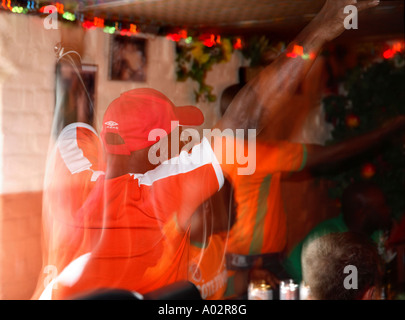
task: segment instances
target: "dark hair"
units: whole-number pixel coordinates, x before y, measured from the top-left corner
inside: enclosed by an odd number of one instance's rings
[[[342,210],[343,218],[349,229],[349,230],[361,232],[370,235],[377,230],[390,229],[391,225],[391,216],[390,209],[387,205],[385,195],[381,188],[376,184],[368,181],[361,181],[354,183],[345,189],[342,198]]]
[[[364,235],[352,232],[344,232],[342,233],[332,233],[322,236],[311,241],[303,248],[302,259],[303,279],[310,288],[311,297],[320,300],[352,300],[361,299],[369,288],[375,286],[379,289],[381,277],[381,264],[376,245],[369,238]],[[348,266],[354,266],[357,271],[357,289],[345,287],[345,279],[349,276],[349,272],[345,269]]]
[[[366,181],[359,181],[353,183],[346,188],[343,193],[342,198],[342,209],[344,214],[348,215],[352,214],[356,210],[357,210],[367,204],[367,198],[365,197],[369,191],[379,190],[377,191],[382,192],[380,188],[375,183]]]
[[[233,99],[242,88],[243,88],[244,84],[243,83],[239,83],[230,86],[225,89],[224,90],[221,96],[220,105],[220,111],[222,116],[224,115],[229,105]]]

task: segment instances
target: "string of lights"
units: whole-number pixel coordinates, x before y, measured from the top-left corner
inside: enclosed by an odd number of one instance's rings
[[[67,23],[74,23],[79,24],[86,29],[92,29],[101,28],[105,33],[112,34],[118,34],[124,36],[134,36],[144,31],[145,25],[137,21],[129,21],[113,19],[106,17],[97,16],[95,13],[85,15],[80,9],[81,1],[77,2],[75,7],[66,8],[64,4],[59,2],[51,2],[27,0],[1,0],[0,11],[4,11],[16,14],[36,15],[45,18],[48,14],[57,13],[58,20],[63,20]],[[209,48],[221,45],[222,42],[225,37],[219,34],[209,33],[198,34],[195,30],[187,30],[184,28],[173,28],[164,34],[168,39],[181,44],[191,45],[196,42],[201,42],[204,46]],[[382,57],[386,59],[390,59],[398,52],[403,52],[405,48],[404,43],[400,42],[387,49],[382,53]],[[286,53],[287,57],[308,59],[312,58],[311,54],[304,54],[303,48],[299,46],[295,46],[292,51]],[[228,37],[232,44],[234,50],[243,50],[245,43],[242,37]]]

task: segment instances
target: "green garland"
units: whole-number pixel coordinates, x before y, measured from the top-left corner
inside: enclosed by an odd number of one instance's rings
[[[268,64],[278,56],[281,52],[285,50],[286,46],[285,42],[279,41],[272,41],[265,36],[261,35],[255,35],[250,38],[246,41],[245,45],[242,50],[242,53],[245,58],[249,60],[249,66],[254,68],[255,67],[263,66]]]
[[[213,87],[206,83],[206,76],[209,70],[211,70],[214,64],[221,63],[229,61],[234,50],[230,39],[225,38],[209,47],[205,45],[199,40],[195,40],[191,42],[180,41],[176,43],[176,58],[177,68],[176,72],[178,81],[185,81],[189,78],[197,82],[199,86],[197,90],[194,91],[197,103],[202,99],[211,102],[216,101],[216,96],[212,93]]]
[[[264,36],[255,36],[248,39],[241,40],[241,38],[220,38],[220,40],[211,41],[210,46],[206,45],[204,40],[196,37],[189,37],[176,42],[176,61],[177,65],[176,69],[177,81],[185,81],[190,78],[198,83],[198,89],[194,91],[197,102],[201,100],[212,102],[216,101],[217,96],[212,93],[213,87],[206,83],[206,78],[207,74],[215,64],[227,62],[230,60],[232,55],[235,50],[239,50],[245,58],[249,60],[250,67],[256,67],[268,63],[267,59],[272,59],[285,49],[285,44],[282,42],[272,43]],[[240,41],[239,46],[234,45],[238,39]]]
[[[397,53],[394,58],[375,63],[366,68],[356,67],[349,72],[343,82],[345,94],[327,96],[323,101],[328,121],[334,125],[333,140],[327,143],[331,144],[345,140],[373,130],[395,116],[405,113],[405,60],[403,55]],[[405,212],[405,162],[404,135],[402,133],[379,148],[354,159],[344,166],[344,169],[325,176],[333,181],[334,187],[329,190],[330,196],[339,200],[344,189],[350,182],[361,180],[369,180],[378,184],[386,194],[388,202],[391,207],[394,218],[399,219]]]

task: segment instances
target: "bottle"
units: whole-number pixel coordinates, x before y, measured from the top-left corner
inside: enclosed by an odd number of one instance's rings
[[[273,300],[273,290],[270,284],[266,283],[266,281],[264,280],[254,280],[249,283],[248,290],[248,300]]]
[[[295,284],[293,279],[289,279],[280,282],[280,300],[298,300],[299,298],[299,289],[297,284]]]
[[[299,289],[299,300],[308,300],[310,289],[310,288],[302,279]]]

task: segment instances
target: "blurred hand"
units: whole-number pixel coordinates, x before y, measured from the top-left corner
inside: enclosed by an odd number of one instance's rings
[[[380,1],[378,0],[365,0],[361,1],[353,0],[327,0],[321,10],[314,19],[311,23],[319,30],[319,34],[325,41],[330,41],[334,39],[340,35],[345,30],[344,23],[345,19],[348,15],[344,13],[344,8],[349,5],[357,7],[358,12],[362,11],[369,8],[374,7],[378,5]]]
[[[254,267],[250,270],[249,276],[249,280],[251,281],[258,280],[264,280],[267,282],[266,283],[270,284],[273,289],[279,286],[280,282],[280,281],[273,273],[266,269],[263,269],[262,266],[263,265],[262,258],[259,258],[255,263]]]
[[[273,290],[279,286],[280,282],[280,281],[274,274],[269,271],[265,269],[252,269],[249,277],[250,281],[255,280],[264,280],[267,282],[266,283],[270,284]]]

